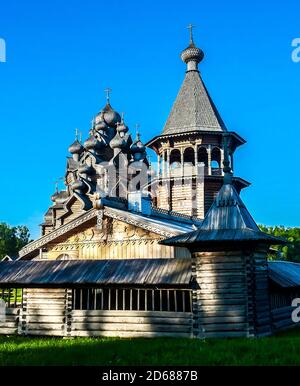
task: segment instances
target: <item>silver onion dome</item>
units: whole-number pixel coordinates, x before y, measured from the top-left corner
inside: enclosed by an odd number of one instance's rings
[[[88,150],[93,150],[97,151],[102,149],[105,145],[105,143],[101,140],[100,142],[95,136],[91,135],[84,143],[84,147]]]
[[[109,144],[112,149],[122,149],[126,148],[127,144],[127,141],[125,137],[121,137],[118,131],[114,138],[110,141],[110,144]]]
[[[121,117],[119,114],[119,113],[112,109],[112,108],[109,102],[108,102],[102,111],[103,113],[103,118],[106,124],[111,127],[115,128],[117,124],[117,123],[121,122]]]

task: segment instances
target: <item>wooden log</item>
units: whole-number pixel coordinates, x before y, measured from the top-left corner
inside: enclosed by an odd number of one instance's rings
[[[6,308],[5,311],[6,315],[18,315],[20,312],[20,308]]]
[[[155,331],[159,332],[160,331],[170,332],[174,331],[185,332],[190,332],[192,325],[177,325],[155,324],[156,325],[148,324],[144,324],[130,323],[126,324],[118,323],[72,323],[72,331],[88,331],[92,330],[103,331],[138,331],[136,332],[145,331],[149,331],[147,332]]]
[[[141,324],[145,324],[149,323],[154,324],[164,324],[171,325],[175,324],[188,325],[193,321],[192,317],[188,318],[175,318],[145,317],[107,317],[109,316],[99,317],[92,316],[86,317],[77,317],[71,317],[72,323],[119,323],[128,324],[132,323]]]
[[[204,332],[204,334],[203,334],[205,338],[232,338],[243,337],[247,337],[248,335],[246,331],[227,331],[219,332],[213,331],[215,332]]]
[[[62,324],[64,322],[63,318],[64,319],[62,315],[61,316],[57,316],[43,315],[44,316],[36,315],[31,315],[27,316],[27,323],[58,323]]]
[[[117,310],[119,311],[113,310],[72,310],[72,316],[116,316],[123,317],[127,316],[132,317],[163,317],[170,318],[174,317],[185,318],[189,318],[193,315],[191,313],[160,311],[129,311]]]
[[[26,333],[26,335],[33,336],[64,336],[64,331],[54,330],[28,330]]]
[[[27,310],[30,310],[32,312],[40,310],[62,310],[65,308],[61,305],[56,304],[50,305],[52,304],[47,305],[43,305],[33,304],[28,303],[27,306]]]
[[[210,317],[206,317],[202,316],[200,321],[201,325],[205,326],[207,324],[216,324],[221,323],[219,324],[230,323],[245,323],[246,321],[246,316],[224,316],[216,317],[214,316]]]
[[[180,338],[178,337],[187,338],[191,338],[193,333],[171,332],[157,332],[153,331],[149,332],[145,331],[141,332],[135,331],[72,331],[71,336],[89,337],[93,336],[104,337],[109,337],[132,338],[140,338],[138,337],[146,338],[165,337],[169,337]]]
[[[17,330],[18,331],[16,327],[12,328],[0,328],[0,335],[12,335],[17,334]]]
[[[28,324],[28,331],[37,330],[62,330],[64,327],[65,326],[61,323],[32,323]]]
[[[58,308],[60,309],[48,309],[50,310],[44,309],[39,309],[33,308],[35,309],[30,308],[26,310],[26,315],[35,316],[64,316],[65,314],[65,313],[64,309]]]
[[[212,331],[220,332],[223,331],[244,331],[247,329],[248,325],[247,323],[229,323],[227,324],[205,324],[207,325],[203,326],[204,330],[209,332]]]

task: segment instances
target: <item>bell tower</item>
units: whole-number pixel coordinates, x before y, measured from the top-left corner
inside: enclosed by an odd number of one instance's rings
[[[158,166],[156,175],[153,180],[152,188],[155,192],[154,205],[161,209],[180,213],[185,215],[203,218],[211,205],[222,185],[223,177],[222,165],[224,160],[224,135],[229,145],[230,166],[233,171],[234,165],[233,159],[236,148],[245,143],[244,139],[234,132],[228,131],[219,113],[206,88],[199,71],[198,67],[204,56],[204,52],[195,45],[193,35],[193,26],[189,25],[190,37],[189,46],[181,54],[181,59],[186,65],[186,71],[184,80],[161,134],[155,137],[146,144],[150,148],[156,152]],[[233,183],[238,192],[249,185],[249,182],[235,176]]]

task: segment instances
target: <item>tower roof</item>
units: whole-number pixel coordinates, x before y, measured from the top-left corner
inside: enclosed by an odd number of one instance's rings
[[[202,80],[198,70],[198,64],[204,57],[203,51],[195,46],[192,35],[190,36],[190,44],[181,54],[181,58],[187,65],[187,69],[185,78],[176,99],[163,130],[163,134],[171,134],[187,132],[198,130],[201,131],[211,131],[220,132],[227,131],[225,125]]]

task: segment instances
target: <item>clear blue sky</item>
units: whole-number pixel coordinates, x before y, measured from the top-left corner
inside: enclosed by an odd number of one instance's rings
[[[113,89],[112,104],[115,109],[126,112],[126,121],[132,129],[137,121],[141,126],[142,138],[145,142],[161,131],[184,76],[185,66],[179,59],[180,51],[187,46],[188,38],[187,23],[196,24],[195,41],[206,53],[205,59],[200,65],[203,78],[228,128],[244,137],[249,142],[238,150],[235,157],[236,174],[252,182],[252,186],[243,192],[242,197],[257,222],[269,225],[282,224],[289,226],[299,226],[300,107],[300,64],[291,60],[292,40],[300,36],[300,5],[299,1],[221,1],[178,0],[158,1],[111,0],[107,1],[17,1],[3,2],[0,7],[0,37],[7,41],[7,63],[0,63],[0,102],[1,158],[0,220],[14,225],[27,224],[35,237],[44,212],[48,208],[56,179],[64,174],[68,146],[74,139],[74,131],[77,126],[86,138],[92,116],[105,104],[103,89],[108,86]]]

